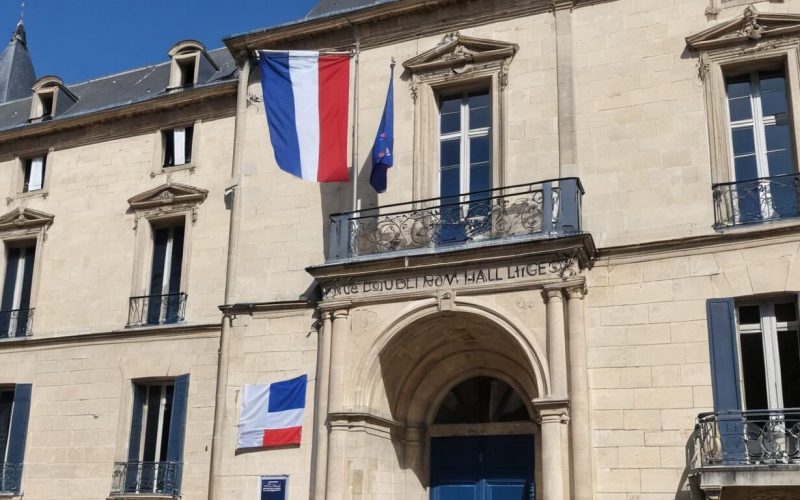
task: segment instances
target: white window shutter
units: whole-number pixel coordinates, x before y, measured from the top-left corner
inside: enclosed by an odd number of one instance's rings
[[[175,128],[174,131],[174,139],[173,143],[174,153],[174,165],[182,165],[186,163],[185,154],[185,150],[186,132],[185,128]]]
[[[43,170],[44,160],[42,157],[38,157],[31,160],[30,176],[28,184],[28,191],[33,191],[42,189],[43,181]]]

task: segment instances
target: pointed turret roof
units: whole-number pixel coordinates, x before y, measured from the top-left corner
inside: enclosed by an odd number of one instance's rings
[[[12,35],[9,43],[0,56],[0,103],[30,96],[32,86],[36,80],[35,73],[30,55],[27,48],[25,29],[22,20],[17,25]]]

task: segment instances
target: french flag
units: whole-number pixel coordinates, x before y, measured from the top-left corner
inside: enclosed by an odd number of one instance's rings
[[[277,163],[281,169],[304,180],[319,182],[342,182],[348,180],[347,145],[349,90],[349,55],[321,54],[316,51],[259,51],[259,63],[263,95],[272,145]]]
[[[265,385],[244,385],[242,405],[239,423],[239,431],[237,448],[265,448],[300,444],[301,440],[307,381],[307,376],[303,375],[293,379]]]

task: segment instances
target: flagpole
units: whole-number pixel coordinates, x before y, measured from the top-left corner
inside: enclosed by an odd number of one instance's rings
[[[359,211],[357,187],[359,170],[358,165],[358,115],[359,93],[359,68],[360,46],[360,38],[358,26],[354,26],[355,37],[354,70],[353,112],[352,145],[352,158],[351,160],[353,168],[352,197],[352,212]]]

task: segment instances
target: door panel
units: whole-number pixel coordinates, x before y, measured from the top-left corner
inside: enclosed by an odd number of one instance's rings
[[[431,500],[527,500],[533,498],[533,460],[534,454],[533,435],[516,435],[514,436],[491,436],[435,438],[431,440]]]

